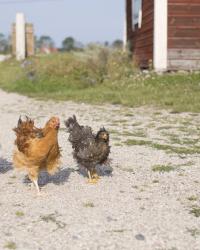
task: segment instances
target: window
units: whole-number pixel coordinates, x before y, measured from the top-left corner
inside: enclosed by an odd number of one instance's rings
[[[142,0],[133,0],[132,6],[133,10],[133,27],[135,30],[135,27],[141,28],[142,22]]]

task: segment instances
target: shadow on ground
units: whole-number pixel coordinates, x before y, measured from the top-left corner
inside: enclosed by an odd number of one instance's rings
[[[46,172],[42,171],[39,176],[38,182],[39,186],[44,186],[50,183],[52,183],[56,185],[63,185],[68,179],[71,173],[75,171],[75,170],[71,168],[67,168],[65,169],[61,169],[60,171],[53,175],[52,176],[50,175]],[[28,177],[29,176],[25,176],[23,182],[27,184],[31,182]]]
[[[113,168],[109,165],[99,165],[95,168],[96,170],[98,175],[101,176],[112,176]],[[84,167],[80,166],[78,171],[80,175],[85,176],[83,177],[88,177],[86,169]]]
[[[0,157],[0,174],[4,174],[13,169],[12,167],[12,163],[7,161],[7,160]]]

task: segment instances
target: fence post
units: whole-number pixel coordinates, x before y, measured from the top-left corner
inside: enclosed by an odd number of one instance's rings
[[[16,16],[16,59],[19,60],[24,60],[26,55],[26,51],[25,34],[25,18],[23,13],[17,13]]]

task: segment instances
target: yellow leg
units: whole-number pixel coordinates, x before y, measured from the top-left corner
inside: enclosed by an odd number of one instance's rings
[[[95,169],[93,169],[92,172],[92,179],[96,179],[96,180],[100,179],[100,178]]]
[[[90,184],[96,184],[97,183],[97,179],[93,178],[92,177],[90,171],[89,170],[87,171],[89,179],[88,182]]]

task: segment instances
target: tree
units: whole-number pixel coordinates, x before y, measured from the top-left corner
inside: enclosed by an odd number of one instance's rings
[[[42,36],[37,40],[36,44],[37,48],[45,48],[50,49],[55,47],[55,45],[53,39],[49,36],[43,36],[45,35]]]
[[[9,46],[9,42],[7,38],[6,38],[4,34],[0,33],[0,53],[4,53],[8,52]]]
[[[121,49],[123,46],[123,41],[119,39],[115,40],[112,44],[112,47],[117,49]]]
[[[68,51],[74,50],[76,47],[76,43],[74,38],[72,37],[67,37],[63,40],[62,45],[63,50]]]

